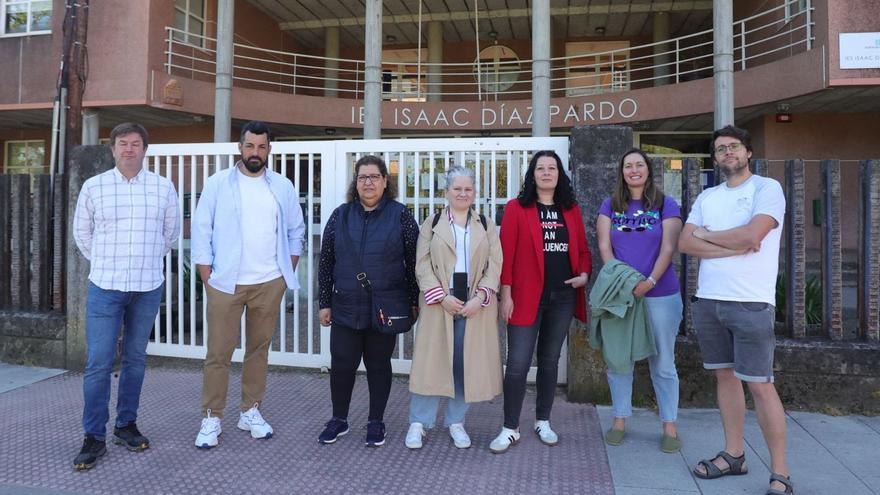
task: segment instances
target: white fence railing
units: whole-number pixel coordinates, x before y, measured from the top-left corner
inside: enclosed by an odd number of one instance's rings
[[[494,220],[508,199],[516,197],[529,159],[535,150],[554,149],[568,167],[568,139],[564,137],[545,138],[415,139],[397,140],[359,140],[292,142],[275,142],[272,146],[271,165],[274,170],[289,178],[299,193],[306,223],[305,250],[297,268],[301,288],[286,295],[279,308],[280,318],[269,352],[269,362],[273,364],[314,368],[330,367],[329,328],[320,326],[317,316],[318,308],[317,272],[321,234],[333,209],[344,201],[355,161],[365,154],[377,154],[385,160],[398,192],[398,199],[412,209],[419,223],[445,205],[445,185],[440,177],[450,165],[463,165],[474,169],[477,180],[477,210]],[[154,355],[202,359],[206,356],[207,308],[200,282],[190,262],[189,217],[198,205],[198,196],[209,176],[235,162],[237,151],[236,143],[202,144],[154,144],[149,147],[146,160],[148,169],[173,180],[178,190],[183,234],[166,260],[166,284],[163,308],[157,317],[147,352]],[[392,364],[396,373],[409,373],[414,331],[400,335]],[[243,317],[240,344],[233,354],[233,360],[242,361],[245,337]],[[559,380],[564,383],[566,366],[561,366]]]
[[[713,58],[713,31],[710,29],[663,41],[596,52],[580,53],[549,59],[552,96],[570,96],[617,91],[669,84],[712,76]],[[478,63],[429,63],[423,60],[383,62],[383,98],[394,100],[425,100],[432,95],[444,100],[486,100],[510,97],[528,99],[531,93],[532,60],[505,60],[482,60]],[[333,58],[261,48],[244,43],[235,43],[233,50],[234,79],[238,85],[247,85],[266,90],[298,94],[324,95],[327,83],[333,86],[329,94],[344,98],[362,99],[364,95],[365,64],[363,60]],[[786,0],[777,6],[734,22],[734,69],[743,70],[811,49],[813,40],[813,8],[811,0]],[[211,80],[215,77],[216,40],[167,27],[165,69],[169,74]],[[428,83],[428,74],[438,74],[437,82]]]

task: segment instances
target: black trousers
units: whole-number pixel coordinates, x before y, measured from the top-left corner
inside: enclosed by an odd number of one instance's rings
[[[367,373],[367,378],[370,397],[368,420],[373,421],[382,421],[390,392],[392,380],[391,358],[397,341],[397,335],[380,333],[374,330],[357,330],[332,323],[330,338],[331,366],[330,374],[331,396],[334,418],[347,419],[358,366],[363,358]]]

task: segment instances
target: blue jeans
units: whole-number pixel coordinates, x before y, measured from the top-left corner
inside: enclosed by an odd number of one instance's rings
[[[531,326],[507,325],[507,342],[508,346],[506,368],[503,384],[504,404],[504,426],[511,429],[518,428],[522,405],[526,391],[527,377],[537,343],[536,408],[536,420],[549,420],[556,391],[559,360],[562,346],[570,328],[576,304],[576,289],[564,289],[557,291],[543,291],[535,320]]]
[[[103,440],[106,435],[106,425],[109,418],[108,408],[111,389],[111,375],[120,327],[124,327],[122,345],[122,367],[119,375],[116,426],[121,427],[136,421],[140,395],[145,373],[146,348],[158,309],[164,284],[149,292],[127,292],[102,289],[89,281],[86,306],[86,338],[88,355],[83,384],[84,403],[83,416],[84,433]]]
[[[453,424],[463,423],[465,415],[469,407],[464,398],[464,376],[463,363],[464,339],[466,318],[456,318],[453,325],[454,333],[453,368],[453,376],[455,392],[455,397],[448,399],[443,425],[447,427]],[[412,393],[411,397],[410,412],[410,422],[422,423],[427,428],[432,428],[434,425],[441,396],[429,396]]]
[[[657,353],[648,359],[652,383],[658,404],[661,422],[675,422],[677,418],[679,395],[679,381],[676,368],[674,349],[683,310],[681,295],[679,293],[667,296],[644,298],[652,327]],[[620,374],[608,371],[607,378],[611,393],[614,417],[625,418],[632,415],[632,394],[633,374],[632,367],[628,373]]]

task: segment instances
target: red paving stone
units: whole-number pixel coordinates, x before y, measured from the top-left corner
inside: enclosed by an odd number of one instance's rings
[[[374,450],[363,446],[368,399],[365,377],[358,377],[350,415],[351,433],[332,445],[322,447],[315,439],[330,415],[329,375],[272,371],[262,413],[276,430],[271,440],[256,440],[236,428],[240,375],[234,370],[219,447],[205,452],[192,445],[200,424],[199,403],[202,378],[199,370],[151,367],[147,373],[138,422],[141,431],[151,439],[152,447],[143,453],[132,453],[108,442],[108,452],[90,472],[74,472],[71,463],[81,444],[82,374],[69,373],[0,395],[0,485],[72,492],[111,494],[140,493],[329,493],[390,494],[394,493],[613,494],[614,490],[595,407],[568,403],[558,396],[553,410],[553,425],[562,441],[554,448],[543,446],[529,428],[534,416],[534,392],[527,395],[523,413],[523,440],[503,455],[492,455],[487,446],[502,425],[501,399],[472,406],[465,422],[474,446],[466,450],[455,449],[444,428],[431,430],[423,450],[410,451],[403,445],[408,423],[408,394],[406,380],[396,378],[385,417],[388,434],[386,446]],[[111,405],[111,432],[114,415],[115,399]]]

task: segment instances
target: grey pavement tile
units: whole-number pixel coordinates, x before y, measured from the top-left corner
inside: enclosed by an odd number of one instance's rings
[[[815,438],[837,459],[859,478],[880,473],[877,463],[877,454],[880,450],[880,432],[876,431],[855,417],[833,417],[815,413],[793,412],[788,414]]]
[[[677,489],[671,490],[650,488],[623,486],[616,486],[615,489],[616,495],[672,495],[701,493],[695,489],[693,490],[681,490]]]
[[[640,488],[645,489],[699,491],[681,454],[669,454],[659,451],[660,433],[660,423],[657,415],[651,411],[635,410],[633,416],[627,419],[626,428],[627,433],[622,445],[616,447],[605,445],[616,490]],[[597,407],[603,432],[611,427],[613,416],[610,407]]]
[[[32,367],[16,365],[0,362],[0,393],[2,393],[22,387],[65,373],[65,370],[36,367]]]
[[[880,416],[871,417],[863,416],[856,416],[857,419],[871,428],[875,431],[880,433]]]
[[[423,450],[411,452],[403,445],[407,424],[409,397],[405,380],[395,379],[385,419],[388,430],[387,445],[380,449],[364,448],[368,396],[365,377],[357,379],[350,416],[352,432],[334,445],[322,446],[315,440],[325,421],[330,418],[329,381],[328,375],[271,371],[263,412],[277,434],[270,440],[257,441],[235,427],[241,374],[233,372],[219,447],[206,452],[195,448],[192,444],[200,424],[199,401],[202,378],[199,371],[149,368],[146,378],[138,426],[151,439],[152,447],[143,453],[131,453],[116,445],[108,445],[108,453],[91,472],[73,472],[72,461],[81,444],[82,375],[70,373],[0,395],[0,431],[16,431],[17,435],[0,435],[0,487],[17,485],[50,492],[82,492],[100,494],[150,493],[377,493],[493,493],[614,494],[614,490],[594,407],[568,403],[558,396],[553,413],[553,425],[562,440],[553,449],[542,445],[528,428],[534,416],[534,392],[528,392],[523,410],[523,441],[503,455],[492,455],[487,447],[501,427],[501,400],[473,405],[466,421],[474,446],[466,450],[455,449],[443,428],[433,429]]]
[[[875,494],[880,494],[880,474],[875,476],[866,476],[861,479],[864,481],[873,492]]]
[[[845,465],[829,451],[823,443],[797,422],[792,416],[788,416],[786,421],[787,431],[787,454],[789,467],[796,491],[799,495],[806,494],[826,494],[837,493],[845,486],[847,495],[868,495],[873,492]],[[754,412],[750,410],[746,419],[745,438],[765,465],[765,470],[770,464],[770,457]],[[847,423],[849,418],[836,418]],[[766,476],[762,478],[765,483],[770,479]],[[756,466],[753,461],[751,467]]]

